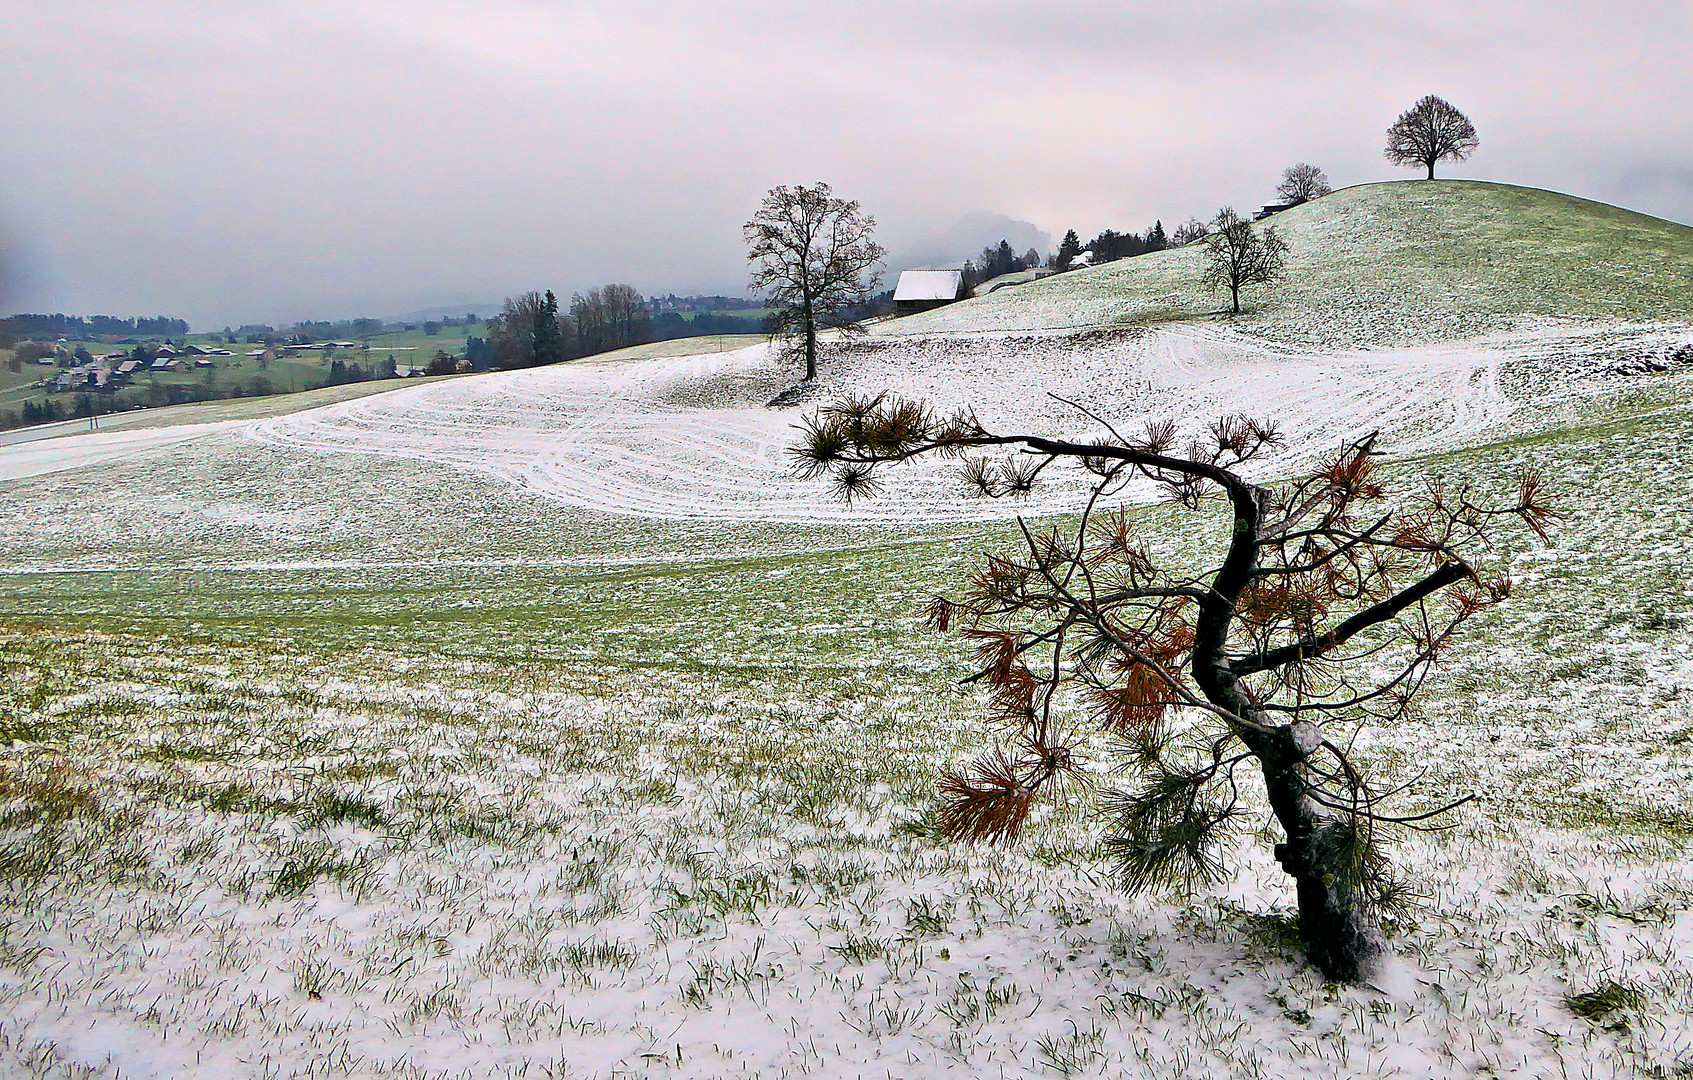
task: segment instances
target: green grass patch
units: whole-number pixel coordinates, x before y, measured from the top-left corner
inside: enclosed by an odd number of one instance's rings
[[[1607,979],[1590,990],[1568,995],[1564,998],[1565,1004],[1575,1015],[1591,1022],[1614,1025],[1620,1021],[1623,1028],[1627,1027],[1626,1019],[1619,1014],[1644,1011],[1647,1004],[1646,994],[1637,987]]]

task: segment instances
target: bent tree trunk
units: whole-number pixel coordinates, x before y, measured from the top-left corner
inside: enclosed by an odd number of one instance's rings
[[[1228,663],[1226,645],[1235,608],[1257,565],[1267,492],[1220,471],[1214,477],[1228,493],[1234,513],[1234,532],[1228,555],[1199,608],[1193,655],[1194,678],[1209,701],[1244,721],[1236,733],[1261,764],[1270,805],[1287,839],[1275,849],[1276,858],[1296,883],[1300,938],[1307,956],[1330,980],[1355,983],[1367,979],[1378,965],[1385,946],[1378,915],[1364,888],[1350,826],[1315,802],[1304,773],[1304,763],[1324,743],[1320,728],[1306,721],[1277,725],[1251,701]]]
[[[1349,983],[1365,982],[1377,969],[1386,948],[1379,917],[1362,886],[1349,825],[1334,819],[1309,797],[1299,763],[1267,759],[1262,766],[1271,806],[1286,835],[1286,841],[1275,846],[1275,857],[1296,884],[1300,941],[1309,959],[1331,980]]]
[[[1260,488],[1235,471],[1279,440],[1271,427],[1246,417],[1223,418],[1182,457],[1171,453],[1174,426],[1150,424],[1144,439],[1077,442],[1025,434],[995,435],[968,413],[934,418],[920,402],[881,397],[868,404],[847,399],[807,418],[799,473],[831,476],[840,495],[856,497],[877,468],[931,453],[999,447],[1045,459],[1029,468],[973,462],[966,480],[979,495],[995,498],[1027,492],[1034,473],[1061,459],[1076,459],[1098,478],[1075,533],[1025,534],[1029,559],[994,558],[960,603],[937,597],[927,607],[928,622],[942,632],[955,622],[985,640],[976,651],[997,716],[1020,726],[1020,745],[945,774],[939,832],[952,840],[1011,840],[1027,819],[1031,797],[1047,783],[1079,770],[1067,738],[1053,734],[1045,719],[1054,694],[1077,687],[1104,725],[1146,737],[1132,766],[1143,783],[1111,807],[1117,825],[1108,841],[1127,886],[1136,890],[1214,869],[1221,830],[1242,805],[1236,767],[1257,765],[1283,838],[1274,855],[1296,886],[1300,936],[1310,961],[1331,979],[1356,982],[1371,978],[1387,949],[1379,914],[1395,897],[1377,828],[1426,820],[1470,800],[1407,817],[1379,813],[1379,801],[1405,789],[1378,790],[1350,758],[1342,730],[1403,717],[1444,643],[1465,619],[1504,600],[1507,582],[1484,580],[1460,550],[1487,541],[1493,515],[1515,515],[1541,537],[1551,511],[1536,473],[1521,476],[1516,505],[1477,506],[1464,488],[1434,488],[1414,510],[1357,513],[1353,503],[1387,499],[1386,485],[1372,478],[1376,435],[1356,439],[1301,480]],[[1141,549],[1125,514],[1101,528],[1091,511],[1134,476],[1157,482],[1185,508],[1211,516],[1216,488],[1229,502],[1227,553],[1211,572],[1165,574]],[[1431,616],[1428,600],[1453,585],[1448,614]],[[1022,658],[1051,648],[1050,673]],[[1172,707],[1181,729],[1164,726]]]

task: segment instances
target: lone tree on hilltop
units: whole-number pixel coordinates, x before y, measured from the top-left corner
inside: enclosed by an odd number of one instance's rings
[[[1124,437],[1103,421],[1104,436],[1084,441],[990,432],[969,412],[938,418],[921,404],[885,396],[844,400],[811,416],[793,453],[801,475],[827,478],[847,500],[875,493],[882,467],[932,453],[962,457],[966,489],[988,498],[1022,497],[1055,462],[1077,465],[1093,477],[1079,522],[1037,531],[1020,520],[1023,542],[1015,554],[989,556],[956,598],[935,597],[926,610],[932,627],[959,632],[974,645],[976,673],[996,717],[1010,729],[1009,746],[942,775],[935,824],[944,838],[997,843],[1015,839],[1040,793],[1099,781],[1081,762],[1083,728],[1101,728],[1116,737],[1109,752],[1129,785],[1099,796],[1111,824],[1105,844],[1126,887],[1138,891],[1172,883],[1216,882],[1226,875],[1226,827],[1255,815],[1243,802],[1241,769],[1260,772],[1268,805],[1285,836],[1274,855],[1296,884],[1299,932],[1308,957],[1332,980],[1367,979],[1385,947],[1379,917],[1405,896],[1383,852],[1389,833],[1436,826],[1438,816],[1468,800],[1390,810],[1388,802],[1411,786],[1377,779],[1349,750],[1361,726],[1402,722],[1418,690],[1464,621],[1507,598],[1509,581],[1485,578],[1471,555],[1510,517],[1543,534],[1549,511],[1537,475],[1525,473],[1512,501],[1494,507],[1431,478],[1416,497],[1396,498],[1381,474],[1374,435],[1342,447],[1302,479],[1266,487],[1245,480],[1239,469],[1279,444],[1273,427],[1245,418],[1225,418],[1180,450],[1174,424],[1150,424],[1140,436]],[[1159,566],[1116,497],[1136,481],[1153,483],[1227,542],[1219,563]],[[1007,451],[1002,460],[968,455],[982,449]]]
[[[826,327],[855,333],[864,329],[852,312],[863,305],[880,282],[880,269],[887,251],[872,239],[876,219],[862,213],[859,202],[834,198],[828,184],[820,182],[813,186],[772,187],[754,218],[743,226],[743,235],[749,245],[750,285],[755,292],[763,293],[774,312],[769,321],[771,332],[785,341],[790,355],[804,357],[807,381],[816,378],[818,329]]]
[[[1389,127],[1385,155],[1392,164],[1409,167],[1420,164],[1427,167],[1427,179],[1435,179],[1435,162],[1448,158],[1458,161],[1466,160],[1478,148],[1479,140],[1473,124],[1461,111],[1438,96],[1429,95],[1422,98]]]
[[[1301,162],[1285,169],[1277,189],[1277,195],[1287,203],[1302,203],[1332,193],[1332,188],[1324,171],[1315,165]]]
[[[1204,249],[1205,266],[1201,276],[1201,284],[1212,291],[1226,286],[1231,294],[1233,314],[1240,314],[1240,289],[1247,284],[1268,284],[1283,277],[1288,247],[1271,224],[1260,234],[1251,221],[1243,219],[1231,208],[1223,208],[1214,220],[1215,229],[1200,239]]]

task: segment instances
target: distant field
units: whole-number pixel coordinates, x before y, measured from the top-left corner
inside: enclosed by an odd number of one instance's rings
[[[0,350],[0,405],[15,404],[30,396],[39,396],[40,391],[30,389],[33,385],[43,379],[57,375],[60,369],[27,363],[19,373],[7,370],[3,363],[13,355],[9,350]]]
[[[218,366],[210,369],[192,368],[182,372],[143,372],[125,388],[131,396],[145,393],[150,386],[212,387],[224,393],[259,376],[269,381],[273,395],[287,395],[322,386],[328,380],[332,363],[337,360],[370,368],[392,357],[397,365],[425,366],[438,349],[456,354],[462,351],[466,334],[463,328],[445,328],[440,335],[426,335],[422,331],[393,333],[373,338],[369,351],[361,348],[290,353],[261,364],[255,353],[263,351],[260,345],[226,342],[221,334],[190,334],[184,341],[201,347],[229,349],[234,355],[207,357]],[[4,367],[11,351],[0,350],[0,408],[18,408],[26,401],[41,403],[52,398],[68,409],[75,398],[75,391],[48,391],[38,383],[56,377],[63,369],[31,363],[15,374]],[[117,351],[122,347],[88,343],[89,351],[97,357]]]
[[[253,356],[209,356],[219,366],[211,369],[191,369],[183,372],[144,372],[133,380],[129,388],[144,391],[149,384],[189,386],[209,384],[226,389],[260,375],[268,379],[277,393],[291,392],[324,382],[328,376],[329,361],[318,354],[309,353],[270,361],[263,369]],[[34,385],[42,379],[56,377],[62,368],[27,365],[22,373],[13,373],[0,368],[0,406],[15,407],[26,399],[40,400],[47,396],[46,390]],[[386,354],[365,354],[343,349],[335,358],[366,364],[370,357]],[[56,391],[59,401],[69,401],[72,392]],[[397,354],[398,363],[409,363],[404,354]]]
[[[464,377],[454,376],[419,377],[406,380],[375,380],[255,398],[225,399],[154,408],[134,409],[100,416],[92,427],[87,419],[68,420],[0,432],[0,445],[85,433],[91,430],[106,432],[268,418],[417,385]]]
[[[430,335],[421,330],[395,332],[371,337],[368,341],[371,356],[383,356],[385,350],[395,350],[398,362],[408,362],[401,352],[422,356],[425,360],[413,360],[409,362],[422,364],[439,349],[454,354],[462,351],[469,336],[486,337],[485,323],[479,322],[467,326],[445,327],[436,335]]]
[[[148,386],[199,386],[208,384],[226,390],[260,375],[271,382],[274,395],[293,394],[326,382],[333,359],[370,368],[392,358],[397,365],[425,367],[437,351],[461,354],[467,337],[486,332],[482,323],[446,328],[434,336],[421,330],[393,332],[369,338],[369,348],[341,349],[329,354],[314,351],[287,354],[260,367],[256,355],[263,347],[243,342],[229,344],[221,333],[187,334],[185,342],[206,348],[226,348],[236,355],[210,357],[218,366],[213,369],[193,369],[183,372],[147,372],[133,380],[129,390],[144,392]],[[62,368],[28,364],[17,374],[4,368],[11,351],[0,349],[0,408],[18,408],[26,399],[40,403],[51,398],[68,408],[74,397],[75,391],[49,392],[38,383],[57,376]],[[763,335],[715,335],[653,343],[595,356],[596,360],[692,355],[734,350],[767,340]],[[88,348],[98,357],[121,347],[91,343]],[[309,406],[298,403],[271,407],[277,411],[288,411]],[[392,382],[357,392],[370,393],[396,386]],[[275,415],[275,411],[247,412],[237,408],[238,415]],[[223,401],[226,405],[239,405],[239,401]]]
[[[364,339],[349,337],[335,340],[353,340],[362,345],[368,342],[374,354],[386,349],[422,349],[426,347],[432,352],[439,347],[451,352],[461,349],[467,336],[485,336],[485,324],[479,321],[471,324],[442,328],[437,335],[429,335],[421,328],[409,331],[398,330]],[[230,344],[221,332],[201,332],[187,335],[185,340],[189,343],[208,347],[227,348],[237,353],[258,350],[263,346],[239,340]]]

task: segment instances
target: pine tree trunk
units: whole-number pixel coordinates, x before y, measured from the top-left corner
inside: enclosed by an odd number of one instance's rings
[[[1314,800],[1304,774],[1305,762],[1324,745],[1320,727],[1302,720],[1283,726],[1254,705],[1230,667],[1224,645],[1239,596],[1252,580],[1269,492],[1229,477],[1227,488],[1235,516],[1234,540],[1196,619],[1193,670],[1201,690],[1213,704],[1251,723],[1236,733],[1261,764],[1271,808],[1287,837],[1275,848],[1276,858],[1296,883],[1300,935],[1307,957],[1332,981],[1355,983],[1368,979],[1378,966],[1386,946],[1375,907],[1362,887],[1347,826]]]
[[[1356,867],[1351,865],[1345,825],[1335,820],[1310,798],[1298,765],[1264,762],[1264,774],[1272,808],[1287,836],[1286,842],[1275,846],[1275,855],[1285,871],[1295,879],[1299,913],[1299,935],[1308,959],[1330,980],[1357,984],[1373,976],[1386,948],[1377,913],[1358,883]]]

